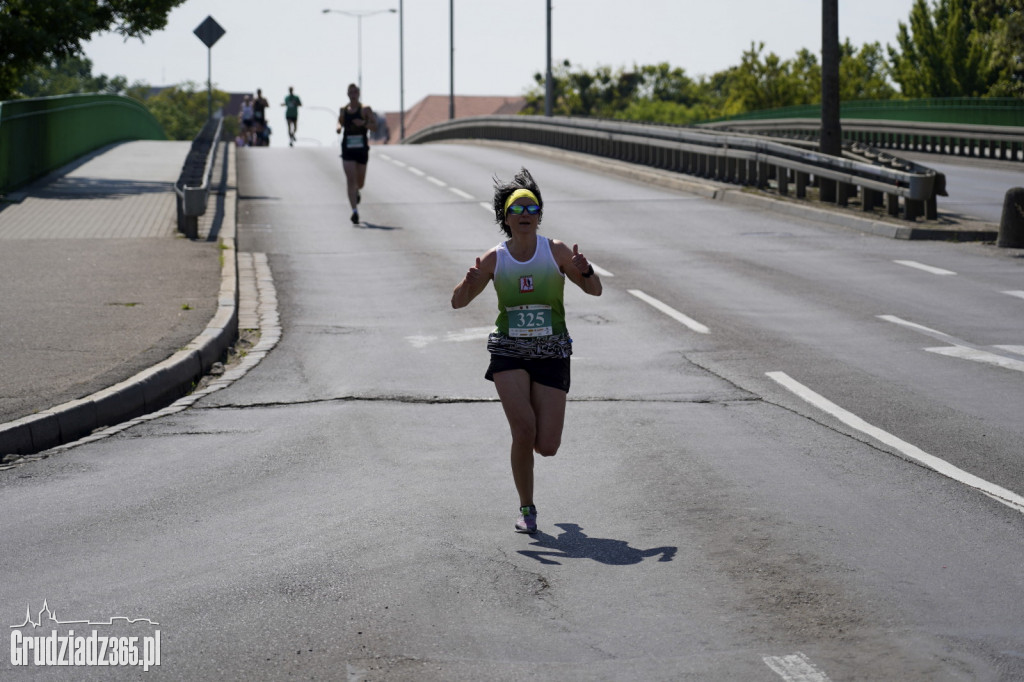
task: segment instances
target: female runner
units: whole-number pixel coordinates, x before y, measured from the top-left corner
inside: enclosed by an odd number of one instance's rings
[[[336,131],[342,135],[341,146],[341,156],[347,183],[347,192],[352,210],[351,221],[354,225],[359,223],[358,205],[361,199],[360,191],[364,186],[369,155],[368,131],[373,132],[378,129],[376,116],[369,106],[363,106],[359,100],[360,91],[356,84],[349,84],[347,92],[350,102],[340,110]]]
[[[566,329],[563,294],[565,276],[589,295],[600,296],[603,285],[585,256],[561,241],[540,236],[537,231],[543,215],[542,193],[525,167],[507,184],[496,180],[493,201],[496,221],[508,239],[480,256],[454,290],[451,302],[454,309],[465,307],[493,280],[498,299],[497,329],[487,340],[491,358],[485,377],[494,383],[512,432],[511,467],[521,506],[515,524],[516,532],[533,533],[537,531],[537,509],[534,503],[534,451],[543,456],[555,456],[561,441],[570,376],[571,340]]]

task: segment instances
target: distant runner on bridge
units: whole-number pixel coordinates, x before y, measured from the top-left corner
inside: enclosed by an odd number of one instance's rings
[[[592,265],[574,243],[571,248],[561,241],[540,236],[537,231],[543,215],[541,192],[528,170],[523,168],[508,184],[496,180],[493,201],[496,221],[508,238],[479,257],[453,292],[451,303],[455,309],[467,306],[493,279],[498,301],[497,329],[491,333],[487,345],[492,357],[484,378],[493,381],[508,420],[512,436],[511,465],[520,505],[515,531],[533,534],[537,529],[537,509],[534,503],[534,451],[546,457],[554,456],[560,446],[569,387],[572,341],[566,328],[563,298],[565,276],[589,295],[601,296],[602,284]]]
[[[347,182],[347,192],[352,210],[351,221],[354,225],[359,223],[358,205],[361,199],[360,191],[364,187],[369,154],[368,132],[377,131],[377,117],[369,106],[364,106],[360,101],[360,89],[356,84],[349,84],[348,91],[349,103],[341,109],[336,130],[342,135],[341,146],[341,155]]]
[[[294,94],[294,89],[291,85],[288,90],[289,94],[284,99],[283,105],[285,108],[285,115],[288,129],[289,139],[289,146],[293,146],[296,139],[298,112],[298,108],[302,105],[301,100],[298,96]]]

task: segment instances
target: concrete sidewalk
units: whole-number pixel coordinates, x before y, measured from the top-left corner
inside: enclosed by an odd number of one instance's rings
[[[189,142],[137,141],[111,146],[26,189],[19,203],[0,204],[0,392],[0,456],[40,451],[162,407],[185,393],[227,349],[237,336],[237,281],[234,242],[233,149],[224,144],[214,174],[231,194],[212,194],[198,241],[187,240],[177,233],[174,186],[188,152]]]

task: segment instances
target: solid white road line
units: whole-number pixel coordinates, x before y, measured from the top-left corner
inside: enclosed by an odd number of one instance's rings
[[[949,478],[979,490],[995,500],[1017,511],[1024,513],[1024,498],[1019,495],[962,470],[939,458],[927,453],[889,433],[868,423],[859,417],[835,404],[801,384],[782,372],[767,372],[766,375],[806,402],[836,418],[843,423],[898,451],[907,457]]]
[[[696,333],[707,334],[710,332],[709,328],[667,305],[659,300],[654,298],[639,290],[629,289],[629,293],[676,320]]]
[[[1024,291],[1004,291],[1002,293],[1024,299]]]
[[[763,661],[786,682],[829,682],[828,676],[813,665],[807,656],[800,652],[786,656],[769,656],[763,657]]]
[[[955,272],[931,266],[910,260],[895,260],[892,262],[914,268],[937,275],[957,275]]]
[[[472,195],[458,188],[454,187],[449,187],[450,191],[463,198],[469,200],[473,199]]]

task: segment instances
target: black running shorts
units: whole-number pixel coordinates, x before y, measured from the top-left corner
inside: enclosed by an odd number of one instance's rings
[[[533,359],[517,358],[491,354],[491,360],[485,375],[486,380],[493,381],[494,374],[506,371],[519,369],[526,370],[533,382],[568,392],[570,387],[570,358]]]

